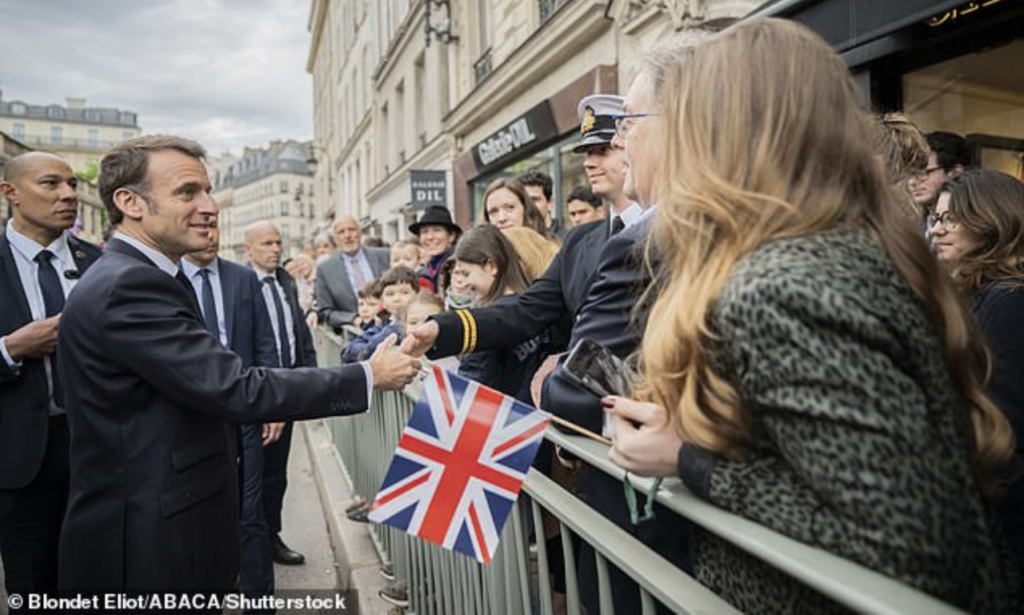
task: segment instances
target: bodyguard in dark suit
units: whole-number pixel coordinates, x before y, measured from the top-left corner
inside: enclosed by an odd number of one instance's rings
[[[54,353],[60,316],[66,297],[83,271],[101,255],[98,248],[64,233],[72,226],[78,213],[77,184],[73,171],[62,159],[48,153],[34,152],[15,157],[8,163],[0,187],[14,213],[0,239],[0,432],[0,552],[3,558],[6,591],[10,595],[56,591],[58,542],[68,494],[68,438],[61,382]]]
[[[177,590],[229,591],[236,581],[239,558],[238,492],[234,425],[365,412],[371,386],[394,389],[405,385],[419,371],[415,360],[383,351],[361,365],[319,370],[243,368],[241,359],[208,334],[194,293],[178,270],[176,260],[209,244],[210,219],[217,213],[200,146],[183,138],[155,135],[129,140],[115,147],[102,161],[100,192],[117,232],[104,254],[81,279],[65,308],[57,352],[68,384],[66,397],[71,440],[70,496],[60,546],[60,588],[83,592]]]
[[[300,309],[296,281],[280,265],[282,246],[280,233],[276,226],[267,221],[257,221],[245,229],[245,247],[250,263],[263,285],[262,294],[273,325],[281,367],[316,367],[316,355],[311,334]],[[299,565],[305,562],[304,556],[288,547],[280,536],[282,529],[282,508],[287,485],[287,468],[292,435],[292,423],[286,422],[280,439],[264,447],[263,496],[265,516],[268,525],[275,562],[285,565]]]
[[[383,248],[367,248],[362,246],[362,232],[357,220],[351,216],[341,216],[332,224],[332,233],[339,251],[317,266],[315,293],[320,322],[336,328],[353,322],[358,314],[358,290],[363,284],[374,281],[390,266],[390,252]]]
[[[181,262],[181,268],[196,293],[207,330],[224,345],[236,353],[244,366],[279,367],[279,357],[270,318],[263,300],[261,284],[250,268],[218,258],[219,244],[218,218],[211,218],[210,245],[204,250],[188,254]],[[240,521],[241,529],[240,590],[251,598],[272,595],[274,590],[273,547],[265,517],[263,496],[264,446],[278,440],[284,423],[239,425],[239,442],[241,447],[240,482]]]

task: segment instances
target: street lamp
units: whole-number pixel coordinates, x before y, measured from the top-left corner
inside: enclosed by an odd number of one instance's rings
[[[451,31],[452,22],[451,17],[451,8],[448,0],[424,0],[426,9],[425,26],[426,46],[430,45],[432,35],[445,44],[449,44],[458,40],[458,37],[453,35]]]

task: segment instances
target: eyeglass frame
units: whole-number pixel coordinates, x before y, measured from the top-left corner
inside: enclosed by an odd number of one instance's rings
[[[616,135],[621,138],[625,136],[632,127],[633,123],[626,124],[626,120],[638,119],[648,117],[656,117],[658,114],[648,113],[635,113],[631,114],[611,115]]]
[[[952,212],[948,210],[939,215],[931,213],[926,216],[927,229],[933,228],[936,223],[940,224],[943,229],[947,232],[955,231],[960,226],[960,222]]]
[[[928,167],[919,172],[911,173],[911,178],[917,181],[923,181],[927,179],[932,173],[938,170],[942,170],[945,172],[946,168],[941,165],[939,165],[932,167]]]

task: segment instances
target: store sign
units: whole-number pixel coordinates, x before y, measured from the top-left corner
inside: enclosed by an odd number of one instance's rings
[[[433,205],[447,206],[447,180],[446,171],[410,170],[411,203],[414,210],[422,210]]]
[[[556,136],[554,121],[548,102],[544,101],[474,146],[472,150],[475,162],[481,170],[498,166],[515,158],[522,150]]]
[[[962,6],[942,13],[934,16],[927,22],[929,26],[936,27],[956,21],[958,19],[980,10],[986,9],[990,6],[1001,2],[1004,0],[985,0],[987,1],[969,2]]]

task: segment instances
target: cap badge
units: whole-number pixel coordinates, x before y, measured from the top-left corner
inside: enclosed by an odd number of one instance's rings
[[[584,110],[584,116],[582,121],[580,130],[582,135],[586,135],[594,126],[596,120],[594,110],[591,106],[587,105]]]

